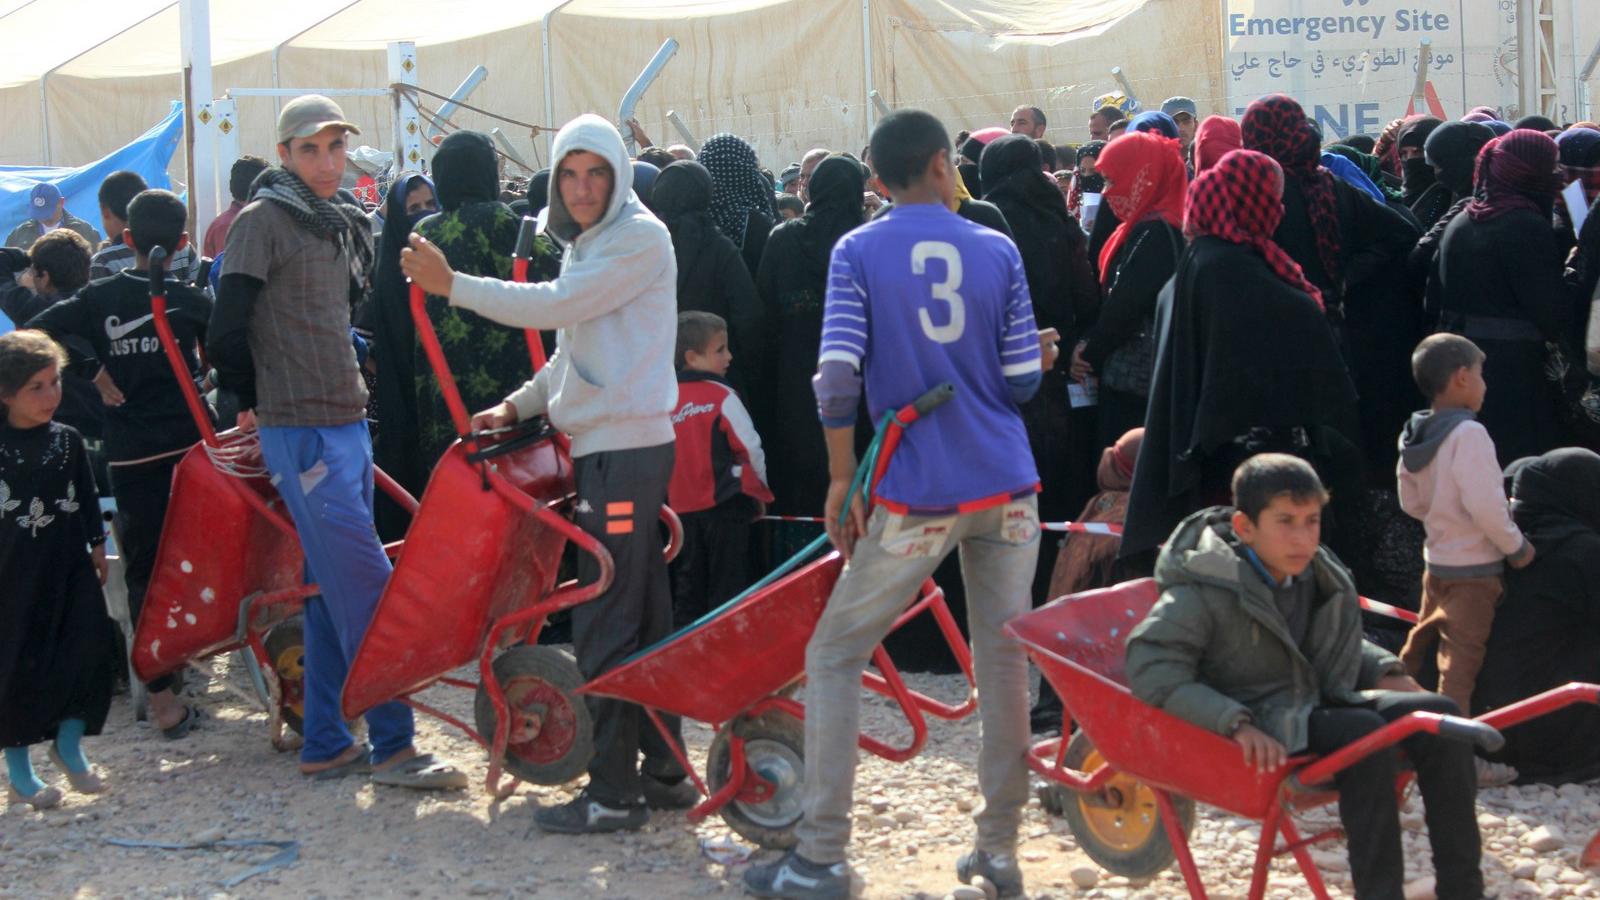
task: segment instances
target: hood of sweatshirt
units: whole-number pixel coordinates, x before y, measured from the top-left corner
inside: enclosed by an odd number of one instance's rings
[[[1462,408],[1450,408],[1438,411],[1424,410],[1414,413],[1403,430],[1399,442],[1401,460],[1407,471],[1414,473],[1420,471],[1432,462],[1443,442],[1458,425],[1476,419],[1472,411]]]
[[[582,234],[586,236],[602,232],[615,222],[624,208],[631,202],[638,203],[632,187],[633,169],[620,133],[610,122],[594,114],[584,114],[570,121],[560,129],[553,144],[553,168],[547,206],[540,216],[540,227],[564,247],[571,245]],[[581,151],[593,153],[607,161],[613,171],[613,187],[607,208],[600,221],[586,231],[581,231],[565,205],[559,185],[560,162],[572,153]]]

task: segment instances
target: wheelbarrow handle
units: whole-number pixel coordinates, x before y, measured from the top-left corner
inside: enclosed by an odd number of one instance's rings
[[[164,247],[157,246],[152,248],[148,255],[148,275],[149,295],[152,299],[157,298],[165,298],[167,292],[166,287],[166,265],[168,254]]]
[[[1438,721],[1438,732],[1441,737],[1472,744],[1487,752],[1499,751],[1505,744],[1505,739],[1502,733],[1494,727],[1479,721],[1458,716],[1446,715]]]
[[[535,238],[537,231],[537,222],[533,217],[523,216],[520,223],[514,250],[514,257],[525,261],[531,257]]]
[[[927,415],[954,398],[955,391],[952,383],[946,382],[938,385],[925,392],[909,405],[915,414],[910,421]]]
[[[167,312],[166,293],[166,266],[169,255],[165,248],[156,245],[148,254],[148,281],[153,321],[163,352],[178,384],[181,393],[203,443],[212,447],[220,446],[210,415],[200,396],[192,375],[173,334]]]
[[[527,283],[534,243],[537,232],[537,221],[532,217],[524,216],[521,220],[513,254],[513,281],[519,283]],[[525,338],[529,351],[533,375],[537,373],[548,363],[539,331],[535,329],[525,329]]]

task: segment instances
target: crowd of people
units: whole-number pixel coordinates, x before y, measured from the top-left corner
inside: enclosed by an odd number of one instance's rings
[[[193,247],[183,201],[122,171],[98,190],[105,241],[44,184],[0,253],[0,309],[19,329],[0,338],[0,730],[11,801],[48,809],[63,798],[36,770],[28,748],[39,743],[76,792],[104,790],[80,742],[102,730],[125,649],[105,612],[102,492],[114,497],[130,607],[136,621],[154,565],[175,465],[199,437],[151,320],[148,268],[163,259],[173,337],[218,421],[254,433],[322,594],[306,601],[303,773],[421,789],[463,789],[465,773],[415,747],[411,708],[393,701],[367,712],[367,738],[354,738],[338,707],[344,676],[392,568],[382,542],[404,536],[409,514],[373,494],[375,463],[415,495],[458,433],[409,311],[413,283],[477,431],[542,417],[572,439],[576,523],[607,547],[616,575],[604,595],[571,613],[577,667],[589,679],[720,606],[814,534],[817,526],[761,519],[818,517],[848,563],[808,647],[804,810],[795,851],[745,874],[758,897],[845,897],[860,674],[914,589],[956,550],[982,705],[977,838],[957,873],[1021,895],[1016,847],[1030,734],[1061,729],[1061,703],[1046,686],[1030,716],[1026,659],[1000,626],[1050,597],[1153,573],[1163,599],[1128,641],[1129,682],[1138,698],[1238,741],[1247,761],[1270,769],[1295,752],[1333,750],[1412,710],[1476,714],[1569,681],[1600,681],[1600,556],[1600,215],[1600,127],[1474,109],[1457,121],[1410,115],[1374,135],[1328,140],[1290,96],[1264,96],[1235,121],[1176,96],[1150,112],[1115,94],[1093,105],[1082,144],[1054,143],[1042,108],[1018,106],[1008,124],[959,132],[915,109],[885,115],[862,149],[817,148],[772,173],[739,135],[718,133],[699,148],[653,146],[635,121],[636,158],[610,122],[584,115],[560,129],[550,169],[510,179],[489,136],[458,130],[439,143],[428,172],[398,171],[373,209],[344,190],[347,137],[361,132],[330,99],[308,95],[283,106],[275,161],[242,157],[230,173],[232,204]],[[1472,799],[1479,783],[1584,781],[1600,774],[1600,713],[1575,709],[1512,730],[1501,753],[1477,760],[1462,745],[1420,736],[1404,745],[1425,795],[1441,898],[1482,896]],[[697,798],[672,750],[630,703],[589,698],[597,750],[578,798],[535,813],[544,829],[579,834],[641,827],[652,809],[687,809]],[[1401,862],[1391,753],[1338,776],[1358,897],[1398,896]],[[850,488],[874,420],[944,382],[954,399],[908,431],[866,504]],[[179,741],[204,720],[170,675],[145,685],[159,733]],[[1357,593],[1420,612],[1410,635],[1360,619]],[[665,502],[683,514],[686,548],[670,569],[661,557],[655,518]],[[1121,538],[1076,533],[1043,554],[1044,525],[1073,519],[1121,526]],[[511,280],[522,217],[539,223],[524,282]],[[534,372],[520,330],[540,330],[550,362]],[[1586,209],[1568,208],[1570,182],[1581,182]]]

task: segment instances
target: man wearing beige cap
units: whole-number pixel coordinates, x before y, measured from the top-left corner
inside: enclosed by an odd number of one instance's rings
[[[347,135],[360,133],[331,99],[311,94],[285,104],[278,121],[278,166],[263,171],[229,232],[207,349],[223,386],[240,394],[240,427],[259,427],[261,451],[274,485],[294,520],[310,574],[323,593],[306,601],[304,612],[304,739],[300,770],[319,779],[369,772],[373,782],[413,788],[458,789],[466,787],[466,774],[416,751],[411,710],[396,700],[366,712],[371,746],[355,741],[341,715],[339,692],[392,568],[373,525],[374,467],[365,411],[367,397],[350,336],[350,308],[365,291],[374,258],[370,230],[363,211],[335,200],[346,165]]]

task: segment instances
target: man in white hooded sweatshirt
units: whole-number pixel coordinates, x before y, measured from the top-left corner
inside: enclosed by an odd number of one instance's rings
[[[619,131],[599,116],[583,115],[563,126],[553,144],[557,171],[540,227],[564,249],[560,273],[554,281],[522,284],[453,273],[439,249],[415,234],[401,261],[405,275],[429,293],[511,327],[558,330],[558,348],[546,367],[499,406],[473,416],[474,430],[498,428],[545,413],[553,426],[571,435],[577,493],[575,522],[606,545],[615,563],[615,579],[605,595],[573,609],[572,627],[578,666],[586,679],[595,677],[671,632],[671,598],[656,522],[673,471],[676,380],[672,358],[676,331],[676,262],[669,232],[630,190],[631,166]],[[568,804],[539,809],[535,821],[546,831],[581,833],[635,829],[646,823],[649,808],[687,808],[697,796],[665,742],[632,703],[588,697],[594,723],[596,753],[585,792]],[[581,580],[596,578],[595,564],[585,558]]]

